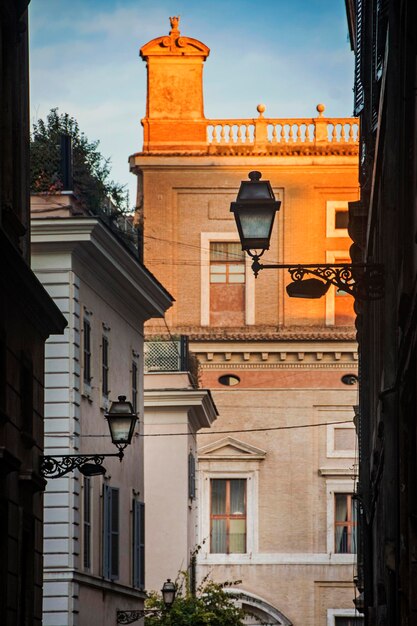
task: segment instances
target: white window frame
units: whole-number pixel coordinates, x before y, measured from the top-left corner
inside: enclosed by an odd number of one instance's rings
[[[326,326],[334,326],[335,322],[335,309],[336,287],[333,285],[331,285],[326,295],[326,321],[325,319]],[[345,259],[349,257],[349,250],[338,250],[336,251],[326,251],[326,263],[333,264],[342,262],[341,259]]]
[[[342,609],[327,609],[327,626],[336,626],[336,617],[355,618],[363,618],[363,614],[362,616],[355,608],[346,608]]]
[[[350,458],[355,461],[357,456],[357,444],[354,449],[346,449],[335,450],[334,444],[335,436],[335,431],[342,429],[350,429],[354,431],[356,437],[356,431],[353,422],[351,424],[347,423],[339,424],[329,424],[327,427],[327,447],[326,456],[329,458]],[[347,419],[351,419],[351,414],[347,413],[346,415]],[[338,413],[338,417],[343,418],[342,414]]]
[[[201,232],[201,315],[200,313],[201,326],[210,326],[210,243],[218,241],[221,242],[240,242],[238,233],[232,232]],[[245,254],[245,325],[251,325],[255,324],[255,279],[251,267],[251,258]]]
[[[336,214],[337,210],[348,211],[348,200],[326,200],[326,237],[340,237],[345,238],[349,237],[348,230],[344,229],[336,228]]]
[[[355,554],[346,553],[340,554],[335,552],[335,494],[340,493],[354,494],[355,483],[353,478],[345,478],[347,479],[331,480],[327,480],[326,483],[327,520],[327,554],[331,555],[333,563],[344,564],[353,564],[356,560],[357,555]]]
[[[201,513],[200,522],[200,544],[204,539],[206,540],[202,547],[201,558],[203,563],[208,564],[238,564],[247,563],[252,554],[258,552],[258,470],[238,469],[232,470],[218,469],[200,470]],[[212,479],[246,479],[246,552],[226,554],[210,552],[210,518],[211,514],[210,505],[210,492]]]

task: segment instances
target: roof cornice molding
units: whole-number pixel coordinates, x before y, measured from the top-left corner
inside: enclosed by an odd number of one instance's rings
[[[144,391],[144,407],[146,413],[146,409],[174,409],[178,408],[188,411],[189,418],[193,427],[196,431],[202,428],[209,428],[216,419],[218,415],[216,407],[212,398],[210,390],[206,389],[180,389],[176,390],[172,389],[148,389]]]
[[[128,306],[133,308],[145,320],[154,317],[162,317],[167,309],[172,305],[173,299],[147,269],[138,262],[124,247],[100,220],[93,218],[65,218],[47,219],[42,218],[31,220],[32,238],[32,249],[35,254],[49,254],[61,252],[69,252],[79,259],[82,264],[100,280],[111,287],[121,299],[129,299]],[[133,293],[137,293],[135,297],[131,297]]]

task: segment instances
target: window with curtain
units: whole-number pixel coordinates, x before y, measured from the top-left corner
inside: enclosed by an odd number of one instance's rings
[[[352,494],[340,493],[335,493],[335,553],[348,553],[352,554],[357,552],[357,503]]]
[[[103,577],[115,581],[119,578],[119,489],[104,485],[103,496]]]
[[[245,302],[245,258],[240,243],[230,242],[210,242],[210,323],[219,326],[235,326],[244,324]]]
[[[211,553],[221,553],[225,554],[240,553],[246,553],[246,479],[211,479],[211,534],[210,549]]]

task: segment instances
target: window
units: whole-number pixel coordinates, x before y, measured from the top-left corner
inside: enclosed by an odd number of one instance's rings
[[[348,202],[339,200],[326,200],[326,237],[349,237],[347,229],[349,217],[348,206]]]
[[[133,586],[140,589],[144,589],[145,585],[145,506],[143,502],[133,500],[133,581]]]
[[[348,229],[349,214],[347,210],[336,210],[335,215],[335,229],[337,230],[344,229]]]
[[[354,299],[345,291],[332,286],[326,294],[326,325],[351,326],[355,320],[354,305]],[[326,251],[326,262],[332,264],[345,264],[350,265],[351,261],[348,255],[348,251],[339,250],[335,251]]]
[[[85,311],[83,322],[83,377],[84,383],[90,385],[92,376],[91,375],[91,326],[89,316]]]
[[[353,609],[348,609],[327,609],[327,626],[364,626],[364,618],[359,614],[357,610]]]
[[[242,253],[238,234],[234,229],[234,232],[201,232],[200,236],[201,252],[200,250],[201,272],[200,299],[200,322],[202,326],[210,326],[214,320],[217,326],[236,325],[235,321],[227,322],[227,312],[222,314],[218,299],[226,294],[226,305],[231,301],[230,294],[240,298],[238,312],[240,311],[240,318],[237,324],[251,325],[255,324],[255,278],[251,268],[251,260],[249,256]],[[232,283],[210,282],[216,272],[211,273],[211,265],[223,265],[222,261],[218,256],[219,249],[217,245],[225,243],[237,246],[235,250],[229,248],[228,251],[234,256],[228,255],[229,262],[238,265],[242,264],[244,268],[244,283]],[[243,273],[239,270],[238,275]],[[222,271],[217,273],[221,275]]]
[[[352,554],[356,553],[356,538],[357,516],[357,503],[352,494],[342,493],[334,493],[335,503],[335,553],[342,554]]]
[[[242,326],[245,322],[245,261],[244,254],[239,243],[231,242],[210,242],[210,323],[219,326]]]
[[[239,384],[240,383],[240,379],[238,376],[230,374],[226,374],[228,375],[223,375],[218,378],[218,382],[221,384],[225,386],[234,386]]]
[[[85,475],[83,485],[84,489],[83,494],[83,561],[84,569],[90,570],[91,566],[91,479]]]
[[[119,576],[119,489],[105,485],[103,492],[103,576],[108,579],[113,580],[117,580]]]
[[[195,464],[195,457],[191,451],[188,456],[188,495],[189,499],[193,500],[195,498],[196,492],[195,479],[196,481]]]
[[[211,479],[211,528],[210,535],[211,537],[210,548],[211,553],[221,553],[226,554],[246,552],[246,479]]]
[[[102,395],[106,397],[109,395],[109,340],[107,336],[103,334],[102,339]]]
[[[132,401],[133,411],[137,414],[138,408],[138,369],[136,361],[132,361],[131,374],[132,397]]]

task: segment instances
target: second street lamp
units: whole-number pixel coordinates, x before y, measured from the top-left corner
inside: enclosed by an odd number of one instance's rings
[[[135,426],[138,419],[137,415],[133,410],[132,404],[126,400],[126,396],[119,396],[117,401],[112,402],[109,410],[105,415],[109,428],[112,442],[120,452],[105,454],[49,455],[41,457],[41,474],[46,478],[58,478],[78,468],[85,476],[103,475],[106,471],[102,464],[105,458],[110,457],[118,457],[121,462],[124,455],[124,450],[131,442]]]
[[[242,181],[236,201],[231,203],[230,211],[234,214],[242,249],[247,252],[252,259],[252,269],[256,278],[262,269],[287,269],[293,281],[286,287],[289,297],[307,298],[312,299],[323,297],[331,285],[353,296],[359,300],[376,300],[383,297],[384,289],[384,278],[382,265],[376,264],[353,263],[327,264],[266,264],[260,262],[260,258],[269,248],[275,216],[280,207],[281,202],[276,200],[269,181],[261,181],[262,173],[253,170],[249,175],[249,181]],[[314,277],[305,279],[305,275]]]

